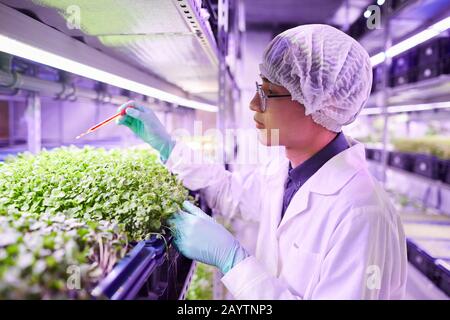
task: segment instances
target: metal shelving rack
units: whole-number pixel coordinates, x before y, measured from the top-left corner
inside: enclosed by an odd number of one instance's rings
[[[426,103],[446,102],[450,101],[450,77],[446,75],[424,81],[391,88],[388,84],[389,76],[389,72],[392,62],[392,58],[387,57],[380,66],[382,70],[382,81],[380,90],[371,95],[365,109],[361,114],[382,116],[384,121],[382,137],[382,160],[383,170],[386,171],[388,158],[387,154],[389,117],[392,116],[390,110],[392,106]],[[394,41],[398,42],[427,27],[434,22],[441,19],[446,16],[449,12],[439,12],[439,17],[432,17],[433,10],[425,10],[433,2],[425,0],[411,0],[398,10],[393,11],[388,1],[382,7],[382,16],[383,28],[372,30],[365,34],[359,40],[363,46],[369,47],[369,52],[372,56],[382,51],[386,52],[394,43]],[[414,13],[419,10],[421,6],[425,6],[424,11],[426,14],[426,27],[419,23],[413,23],[413,27],[395,31],[395,21],[409,20],[413,19]],[[444,107],[450,109],[450,103]],[[381,180],[385,182],[386,178],[383,176]],[[376,112],[372,109],[375,106]]]
[[[450,75],[445,75],[418,82],[392,88],[388,86],[389,70],[393,59],[387,57],[381,65],[383,72],[381,89],[370,96],[365,108],[361,113],[362,116],[382,116],[384,121],[382,137],[382,156],[381,163],[383,171],[387,171],[388,151],[388,128],[390,116],[401,113],[422,112],[441,110],[450,110]],[[394,11],[388,1],[381,7],[383,28],[368,30],[358,41],[373,55],[382,51],[386,52],[393,44],[415,34],[447,16],[450,16],[450,3],[443,1],[434,1],[443,5],[432,7],[433,1],[429,0],[409,0],[403,6]],[[412,21],[411,27],[396,29],[395,23],[402,25],[402,21]],[[418,104],[417,110],[406,109],[402,110],[399,106]],[[419,10],[424,15],[418,20],[416,15]],[[420,104],[430,104],[431,108],[421,108]],[[387,179],[382,175],[381,179],[384,183]],[[424,26],[421,18],[426,20]],[[447,10],[437,10],[443,8]]]
[[[450,110],[450,76],[444,75],[419,82],[404,85],[392,88],[388,86],[389,70],[393,59],[387,57],[381,65],[383,77],[380,90],[371,95],[361,115],[382,117],[383,123],[381,150],[382,154],[379,162],[368,161],[372,171],[387,189],[395,190],[401,193],[409,195],[425,207],[433,208],[443,214],[450,214],[450,186],[442,182],[430,179],[408,172],[388,166],[389,121],[392,115],[404,113],[419,115],[427,114]],[[418,0],[411,0],[394,12],[388,0],[382,8],[383,27],[368,32],[358,39],[371,55],[387,50],[395,44],[424,29],[436,22],[450,15],[450,3],[442,1]],[[412,239],[408,239],[408,255],[411,263],[420,269],[419,264],[427,262],[427,271],[421,270],[435,285],[448,294],[450,270],[445,268],[428,255],[426,251],[418,248]],[[421,12],[421,17],[416,20],[417,12]],[[405,22],[410,25],[404,28],[400,28]],[[418,105],[415,111],[413,105]],[[434,270],[428,270],[431,266]]]
[[[61,9],[56,2],[54,8],[42,6],[33,2],[1,0],[0,5],[0,40],[5,37],[35,48],[103,72],[108,72],[128,80],[163,91],[170,95],[200,103],[213,104],[218,103],[214,91],[208,92],[193,92],[191,87],[186,88],[175,72],[170,73],[167,80],[142,68],[136,67],[136,62],[125,63],[121,52],[101,44],[96,34],[88,34],[81,31],[67,29],[65,19],[59,13]],[[35,152],[41,149],[41,125],[39,119],[41,108],[41,95],[63,101],[81,99],[87,99],[101,105],[105,103],[122,104],[131,98],[120,94],[110,94],[105,90],[90,90],[73,85],[71,79],[67,82],[62,80],[54,81],[40,79],[31,75],[23,75],[12,71],[8,61],[1,56],[0,77],[0,89],[12,91],[3,95],[9,102],[15,91],[17,98],[21,93],[29,108],[30,120],[27,124],[29,133],[27,150]],[[189,59],[188,53],[195,51],[202,61],[201,66],[194,74],[198,79],[205,78],[203,83],[213,83],[218,73],[219,54],[215,37],[205,18],[199,1],[189,0],[173,0],[171,4],[159,4],[157,9],[170,15],[175,25],[185,27],[187,32],[164,32],[164,39],[173,45],[180,36],[190,37],[193,49],[181,47],[176,53],[178,58]],[[148,106],[157,111],[173,114],[182,113],[187,108],[161,99],[155,99],[142,94],[134,94],[133,98],[142,104]],[[126,30],[125,34],[137,34],[136,39],[143,35],[134,30]],[[84,9],[88,4],[84,2],[73,2]],[[48,17],[47,24],[38,19],[40,15]],[[73,34],[77,34],[84,41],[79,41]],[[166,44],[163,50],[171,50],[170,46]],[[156,31],[152,28],[149,32],[151,36]],[[35,15],[25,14],[33,11]],[[173,78],[175,82],[169,82]]]

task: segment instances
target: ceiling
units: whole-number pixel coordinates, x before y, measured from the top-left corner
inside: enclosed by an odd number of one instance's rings
[[[346,11],[348,9],[348,17],[350,25],[367,7],[372,0],[279,0],[275,1],[271,0],[245,0],[246,10],[246,19],[247,29],[252,30],[270,30],[276,33],[282,30],[303,24],[320,23],[326,23],[345,29],[347,16]]]
[[[415,34],[429,26],[449,16],[450,16],[450,0],[421,0],[419,1],[411,2],[408,6],[403,9],[398,11],[390,22],[390,34],[393,44],[395,44]],[[385,43],[385,33],[383,28],[379,28],[366,33],[363,37],[358,40],[366,49],[371,55],[383,51]]]
[[[88,45],[160,79],[177,86],[188,93],[214,103],[217,98],[218,87],[217,76],[218,72],[215,41],[211,34],[208,39],[208,29],[197,25],[198,30],[188,23],[186,16],[180,8],[180,3],[200,3],[200,0],[187,1],[183,0],[105,0],[99,1],[85,0],[0,0],[0,2],[17,9],[26,10],[27,14],[58,30],[83,42]],[[295,26],[312,23],[326,23],[345,30],[351,23],[355,21],[373,0],[244,0],[247,30],[258,30],[276,33]],[[67,10],[71,5],[79,8],[81,14],[80,28],[69,28],[70,14]],[[199,40],[199,32],[207,38],[207,42]],[[202,18],[198,18],[196,23],[201,23]]]
[[[217,81],[218,73],[215,41],[205,28],[201,28],[202,19],[195,19],[198,14],[186,1],[178,0],[104,0],[100,1],[82,0],[0,0],[3,3],[28,14],[48,25],[93,47],[125,63],[133,66],[155,77],[177,86],[193,96],[212,102],[217,98],[218,86]],[[72,10],[79,11],[79,28],[76,24]],[[195,23],[188,20],[188,16],[193,16]]]

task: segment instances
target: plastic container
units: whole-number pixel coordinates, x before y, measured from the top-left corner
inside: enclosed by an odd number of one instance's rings
[[[163,239],[152,238],[151,240],[138,242],[134,247],[113,269],[97,286],[92,292],[93,296],[99,298],[108,298],[112,300],[123,300],[134,299],[142,287],[154,270],[164,262],[165,242]]]
[[[414,69],[398,75],[390,77],[390,87],[395,87],[403,85],[410,83],[413,83],[417,81],[417,73],[416,69]]]
[[[373,149],[372,152],[373,152],[373,156],[372,160],[379,162],[381,162],[382,158],[382,150],[378,149]]]
[[[438,77],[441,74],[443,73],[442,62],[437,61],[439,62],[434,62],[427,65],[423,65],[418,68],[417,78],[419,82],[427,79]]]
[[[411,251],[417,251],[415,257],[415,262],[416,262],[422,265],[421,271],[438,287],[448,295],[450,296],[450,241],[420,240],[413,239],[409,241],[408,246],[416,245],[416,248],[411,247]],[[429,258],[434,262],[431,265]]]
[[[393,167],[401,169],[407,171],[411,172],[413,167],[413,158],[411,154],[402,152],[394,151],[390,152],[389,153],[388,164]]]
[[[394,76],[404,75],[405,74],[412,70],[417,64],[418,54],[418,49],[416,48],[412,48],[414,49],[411,49],[405,53],[393,58],[392,62],[391,73]]]
[[[413,154],[413,172],[419,175],[432,179],[439,179],[439,161],[437,157],[431,155],[423,154]]]
[[[379,162],[381,162],[382,156],[382,150],[378,149],[370,148],[366,148],[366,157],[367,159]]]
[[[426,276],[431,279],[433,275],[436,264],[434,259],[424,251],[412,240],[408,239],[407,242],[407,251],[408,261],[412,264]]]
[[[418,61],[419,65],[428,65],[442,61],[450,56],[450,37],[439,37],[431,40],[419,46],[419,59]]]
[[[419,47],[419,64],[422,65],[426,65],[434,62],[438,62],[440,57],[439,50],[439,43],[438,38],[435,38],[423,44]]]
[[[373,149],[367,148],[365,150],[366,159],[368,159],[372,160],[373,158]]]
[[[441,70],[441,74],[450,74],[450,57],[446,57],[441,63],[441,67],[440,65]]]
[[[407,249],[408,261],[418,269],[440,289],[448,295],[450,296],[450,271],[448,268],[449,264],[446,261],[450,262],[450,260],[440,259],[436,259],[434,258],[419,246],[421,245],[413,239],[407,239]]]
[[[439,179],[445,183],[450,184],[450,160],[446,160],[440,159],[439,162]]]
[[[435,273],[436,273],[436,277],[438,280],[437,286],[450,297],[450,259],[439,259],[439,260],[435,262],[437,263],[437,267]]]

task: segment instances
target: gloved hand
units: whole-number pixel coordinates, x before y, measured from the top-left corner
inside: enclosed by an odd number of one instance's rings
[[[182,206],[187,212],[181,211],[168,221],[175,230],[175,236],[174,243],[178,250],[185,256],[189,258],[200,262],[218,267],[224,275],[238,263],[248,257],[249,255],[234,237],[231,233],[200,209],[189,202],[185,201]]]
[[[139,137],[150,145],[159,152],[162,160],[166,162],[175,144],[163,125],[156,116],[152,110],[138,105],[134,101],[130,101],[118,108],[118,113],[119,112],[126,108],[126,114],[118,119],[117,123],[120,125],[124,125],[128,127]]]

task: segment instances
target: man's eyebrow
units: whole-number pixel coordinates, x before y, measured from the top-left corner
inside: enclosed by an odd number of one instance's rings
[[[274,92],[274,91],[276,92],[277,90],[273,90],[272,86],[272,82],[262,75],[260,75],[261,78],[264,83],[268,83],[269,84],[269,88],[268,90],[269,94],[273,94]]]

